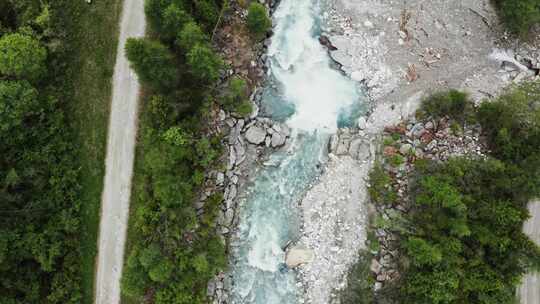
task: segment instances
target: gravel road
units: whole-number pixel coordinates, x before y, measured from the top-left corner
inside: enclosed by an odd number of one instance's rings
[[[113,79],[113,88],[106,160],[106,169],[102,199],[101,217],[99,237],[99,247],[95,294],[96,304],[115,304],[120,302],[120,279],[122,272],[123,260],[129,209],[129,204],[135,147],[139,86],[135,73],[130,69],[128,61],[124,53],[124,48],[127,38],[144,36],[145,30],[144,0],[124,0],[120,28],[119,43]]]
[[[540,303],[540,274],[536,273],[527,275],[523,283],[519,289],[519,293],[522,304],[536,304]],[[524,231],[535,241],[540,245],[540,202],[535,202],[530,205],[529,208],[532,217],[527,221],[524,227]]]

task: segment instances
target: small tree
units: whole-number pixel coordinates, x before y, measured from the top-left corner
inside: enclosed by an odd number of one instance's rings
[[[254,38],[259,40],[263,38],[271,27],[272,23],[268,16],[266,8],[262,4],[253,1],[250,5],[248,10],[247,23],[248,28],[254,37]]]
[[[215,81],[219,76],[219,70],[223,64],[221,58],[214,53],[209,47],[205,46],[198,44],[200,45],[195,45],[187,55],[187,61],[190,67],[191,67],[191,71],[194,77],[201,81],[208,83]]]
[[[160,34],[164,35],[168,39],[174,39],[174,37],[178,35],[179,29],[182,29],[187,23],[192,22],[192,18],[190,15],[173,3],[164,10],[162,20],[162,24],[163,28]]]
[[[21,126],[25,117],[37,109],[38,105],[38,92],[26,81],[0,81],[0,136],[12,129]]]
[[[133,68],[141,80],[146,83],[155,88],[162,89],[172,88],[178,81],[178,72],[176,68],[176,64],[173,56],[165,46],[158,42],[151,41],[143,38],[131,38],[128,39],[125,47],[127,56]]]
[[[500,16],[503,21],[509,30],[522,36],[527,35],[532,25],[540,22],[540,1],[536,0],[494,0]]]
[[[46,51],[37,40],[27,35],[23,35],[18,33],[7,34],[0,38],[0,74],[18,78],[24,78],[30,80],[36,80],[43,75],[45,68]]]
[[[176,43],[179,47],[188,52],[197,44],[204,45],[208,42],[208,38],[206,34],[202,30],[197,23],[193,22],[187,22],[183,27],[177,38]]]

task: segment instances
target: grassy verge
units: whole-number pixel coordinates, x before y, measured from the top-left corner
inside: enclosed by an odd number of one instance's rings
[[[104,172],[105,155],[111,92],[111,82],[115,61],[118,33],[118,27],[122,1],[118,0],[96,1],[89,5],[84,1],[77,1],[67,0],[59,2],[65,15],[62,16],[69,43],[73,51],[71,57],[66,59],[68,70],[66,74],[65,85],[72,93],[71,103],[68,110],[70,120],[75,130],[76,146],[80,148],[81,182],[82,191],[81,195],[82,207],[81,213],[82,229],[81,233],[82,243],[82,287],[84,303],[92,303],[99,220],[99,215]]]
[[[137,233],[136,228],[132,224],[136,211],[145,202],[141,199],[145,194],[146,175],[137,173],[143,172],[144,168],[143,163],[143,155],[144,147],[140,143],[139,137],[148,123],[148,115],[145,115],[145,109],[147,102],[147,96],[142,96],[140,101],[139,110],[140,115],[139,122],[139,127],[137,139],[136,152],[135,156],[132,181],[131,198],[129,214],[128,231],[127,230],[125,252],[130,252],[137,240]],[[121,304],[137,304],[141,302],[139,300],[125,295],[121,292]],[[126,263],[127,259],[124,259],[124,264]],[[124,265],[124,270],[128,266]]]

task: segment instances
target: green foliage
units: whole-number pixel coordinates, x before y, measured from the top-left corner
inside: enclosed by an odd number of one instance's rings
[[[534,82],[519,86],[502,95],[492,102],[486,102],[481,105],[478,111],[478,119],[486,133],[488,137],[490,148],[496,157],[504,161],[515,163],[524,168],[528,167],[526,173],[530,176],[538,175],[539,167],[532,165],[538,162],[540,139],[540,82]]]
[[[405,270],[405,275],[401,290],[402,296],[412,303],[513,303],[515,287],[519,282],[522,275],[533,267],[540,265],[540,249],[522,233],[522,226],[528,215],[526,207],[532,193],[523,172],[510,163],[506,164],[495,159],[475,160],[461,158],[451,160],[444,164],[431,164],[422,168],[417,168],[418,179],[413,188],[414,209],[408,222],[413,226],[407,231],[402,245],[411,263]]]
[[[222,68],[223,64],[222,60],[216,55],[214,51],[207,47],[202,45],[195,45],[189,52],[187,55],[187,62],[191,69],[191,73],[196,79],[204,82],[205,83],[210,83],[216,81],[219,77],[219,70]]]
[[[437,247],[430,244],[423,239],[415,237],[411,237],[405,242],[404,246],[408,254],[411,258],[414,265],[417,266],[430,265],[434,265],[440,263],[442,259],[442,252]]]
[[[30,80],[37,80],[45,73],[45,61],[47,54],[46,49],[35,39],[27,35],[16,33],[12,34],[6,34],[0,38],[0,74],[11,77],[18,78],[22,78]]]
[[[468,98],[467,94],[456,90],[450,90],[448,91],[436,93],[425,99],[423,101],[421,109],[425,114],[434,118],[440,118],[446,116],[461,122],[465,122],[470,118],[465,114],[471,113],[470,109],[472,105]]]
[[[391,183],[392,181],[390,177],[379,162],[374,167],[370,174],[369,178],[370,182],[368,190],[372,201],[376,204],[386,204],[390,205],[394,203],[397,199],[397,195],[393,188]]]
[[[229,85],[228,89],[221,100],[222,106],[229,111],[237,114],[243,117],[250,115],[253,111],[251,103],[249,100],[249,89],[247,84],[245,80],[237,76],[234,76],[229,81]]]
[[[175,3],[171,3],[163,12],[161,21],[163,29],[159,33],[167,39],[171,39],[175,37],[178,33],[179,29],[186,26],[189,22],[193,24],[191,16],[182,9],[178,7]]]
[[[405,159],[402,155],[398,154],[394,154],[388,158],[389,163],[393,166],[395,167],[399,167],[401,165],[405,163]]]
[[[160,261],[154,266],[150,269],[148,273],[150,278],[152,281],[160,283],[164,283],[171,277],[173,270],[174,265],[170,261],[165,259]]]
[[[159,89],[165,89],[174,87],[178,81],[178,71],[172,54],[165,46],[160,43],[143,38],[129,38],[126,43],[126,55],[141,81],[154,88]]]
[[[187,22],[183,27],[181,32],[180,32],[176,41],[176,44],[184,50],[189,51],[193,49],[197,45],[206,45],[208,42],[208,38],[206,34],[202,30],[197,23],[193,22]]]
[[[74,23],[67,22],[79,7],[88,8],[85,3],[75,4],[68,0],[48,1],[24,1],[8,0],[0,2],[0,142],[0,246],[0,291],[2,303],[81,303],[88,301],[82,294],[83,273],[85,269],[82,261],[83,253],[91,251],[82,239],[89,230],[81,223],[86,215],[81,197],[81,149],[75,144],[74,123],[78,119],[67,120],[80,105],[74,94],[88,92],[83,88],[74,86],[72,69],[84,74],[73,59],[81,54],[77,42],[81,19]],[[100,40],[100,47],[91,51],[99,53],[110,40]],[[101,96],[92,96],[93,105],[99,109],[96,99]],[[108,56],[100,56],[106,66]],[[93,120],[94,125],[98,130],[100,121]],[[99,73],[100,78],[107,78],[107,73]],[[108,91],[107,87],[100,86],[100,90]],[[81,57],[93,61],[95,57]],[[92,130],[93,136],[97,137],[96,130]],[[99,86],[103,81],[95,81]]]
[[[159,41],[141,40],[129,40],[125,48],[130,61],[149,92],[148,97],[144,100],[140,128],[140,143],[136,161],[133,208],[128,235],[130,241],[127,250],[129,257],[123,274],[122,291],[126,302],[141,302],[145,299],[154,303],[180,303],[191,304],[206,303],[206,288],[208,280],[226,265],[225,249],[216,232],[215,225],[223,198],[218,195],[212,195],[206,200],[203,210],[196,210],[193,202],[205,181],[205,172],[214,167],[222,152],[219,136],[207,136],[208,108],[212,106],[215,83],[219,76],[223,63],[210,44],[209,31],[214,29],[220,1],[206,0],[147,0],[145,10],[154,35]]]
[[[12,131],[18,132],[14,129],[23,127],[24,119],[39,110],[38,93],[36,89],[31,86],[27,81],[0,81],[0,138],[12,135],[7,132]]]
[[[259,40],[264,38],[266,34],[271,27],[272,26],[272,22],[268,16],[266,8],[261,4],[255,1],[252,1],[248,9],[247,26],[254,38]]]
[[[540,0],[493,0],[500,16],[505,25],[511,31],[522,36],[526,36],[533,25],[540,22]]]
[[[358,261],[350,270],[347,277],[347,285],[340,295],[340,301],[344,304],[370,304],[375,303],[375,300],[372,288],[375,281],[372,275],[369,265],[372,258],[371,254],[362,250],[359,255]]]

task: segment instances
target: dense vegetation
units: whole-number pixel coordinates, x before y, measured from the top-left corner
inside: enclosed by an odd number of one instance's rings
[[[523,275],[531,269],[540,269],[540,249],[522,231],[523,223],[528,217],[527,203],[540,193],[540,85],[536,83],[521,86],[491,102],[483,103],[475,113],[486,134],[492,155],[486,159],[455,158],[445,163],[417,162],[411,197],[413,210],[408,216],[407,229],[403,229],[401,245],[407,259],[403,264],[404,277],[400,284],[401,296],[408,303],[515,303],[515,289]],[[456,101],[463,101],[463,96],[454,91],[446,94],[439,94],[425,102],[423,109],[433,116],[441,115],[440,109],[448,110],[447,114],[456,115],[454,105],[459,104],[465,109],[466,105]],[[380,189],[373,189],[377,198],[388,197],[387,182],[376,182]]]
[[[540,23],[540,0],[493,0],[502,20],[509,30],[522,36],[527,35],[533,25]]]
[[[245,115],[252,111],[247,101],[248,91],[245,80],[234,76],[229,82],[230,90],[221,91],[217,87],[224,64],[211,45],[212,36],[227,7],[227,2],[208,0],[201,1],[181,0],[147,0],[145,10],[151,29],[151,38],[131,39],[126,44],[126,55],[143,83],[146,93],[143,107],[135,172],[134,191],[129,230],[127,259],[122,281],[122,291],[125,302],[181,303],[205,303],[207,282],[226,265],[225,247],[215,230],[216,220],[222,200],[221,195],[214,195],[208,198],[202,210],[195,210],[194,201],[205,179],[205,171],[218,165],[217,160],[222,153],[220,134],[210,135],[211,112],[216,106],[216,95],[224,108]]]
[[[255,39],[263,39],[270,28],[272,24],[265,7],[261,4],[257,2],[252,2],[249,7],[248,10],[247,22],[247,26],[250,31]]]
[[[2,303],[81,303],[92,296],[93,256],[95,252],[95,232],[84,213],[88,207],[83,197],[82,182],[86,173],[80,171],[83,147],[73,144],[83,137],[70,119],[80,106],[73,90],[77,77],[73,72],[84,73],[93,79],[97,75],[74,63],[80,61],[79,44],[85,29],[80,23],[88,18],[79,16],[87,7],[86,3],[60,0],[54,1],[22,1],[9,0],[0,2],[0,143],[0,275],[0,295]],[[91,54],[100,55],[109,41],[103,39]],[[91,92],[90,85],[84,84],[77,89],[82,92]],[[101,98],[93,98],[92,103],[107,101],[108,92]],[[92,118],[92,123],[106,123],[106,119]],[[107,80],[95,82],[102,91]],[[100,56],[101,61],[107,66],[109,56]],[[101,64],[93,67],[103,77]],[[115,19],[115,8],[106,12]],[[86,47],[95,43],[85,38]],[[114,33],[98,37],[114,38]],[[83,61],[94,60],[94,56],[85,57]],[[101,23],[93,19],[93,24],[98,28]],[[99,188],[95,201],[99,204]]]

